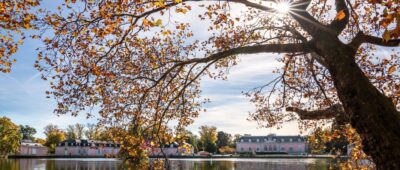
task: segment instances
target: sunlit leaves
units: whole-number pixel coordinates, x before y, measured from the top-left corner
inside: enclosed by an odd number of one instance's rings
[[[0,157],[3,157],[14,152],[18,152],[20,143],[18,142],[20,141],[22,137],[20,131],[19,126],[13,123],[9,118],[5,117],[0,117]]]
[[[39,5],[39,0],[25,0],[17,1],[11,0],[13,1],[4,1],[0,2],[0,64],[0,71],[4,73],[10,72],[12,64],[16,61],[10,56],[17,52],[18,46],[22,44],[25,37],[23,30],[28,30],[34,28],[33,21],[37,20],[36,13],[31,9]]]

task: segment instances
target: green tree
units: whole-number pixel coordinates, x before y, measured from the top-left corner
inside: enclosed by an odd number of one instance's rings
[[[59,143],[65,140],[65,132],[60,129],[59,129],[57,125],[49,124],[44,129],[44,133],[46,136],[46,141],[44,145],[48,147],[49,147],[49,151],[50,153],[54,153],[55,152],[55,148],[57,145]]]
[[[0,158],[8,157],[7,156],[8,154],[13,152],[17,152],[19,148],[19,143],[21,139],[21,135],[20,131],[19,126],[13,123],[9,118],[5,117],[1,117],[0,120]]]
[[[33,135],[35,135],[37,133],[35,128],[31,127],[28,125],[20,125],[20,131],[22,135],[22,139],[26,139],[34,141],[34,139],[35,139]]]
[[[221,131],[220,130],[217,134],[217,139],[216,143],[218,148],[220,148],[224,146],[230,146],[232,143],[232,135],[228,133]]]
[[[202,145],[202,149],[206,151],[211,153],[215,153],[217,151],[217,147],[216,143],[217,139],[217,134],[216,127],[210,126],[212,127],[206,126],[201,126],[200,129],[199,133],[200,135],[200,141]]]
[[[188,131],[186,131],[186,142],[191,145],[192,145],[195,153],[199,151],[199,140],[198,136],[193,134],[192,132]]]

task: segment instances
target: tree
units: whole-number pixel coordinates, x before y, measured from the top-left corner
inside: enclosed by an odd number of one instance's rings
[[[32,140],[36,139],[32,136],[35,134],[36,134],[36,129],[27,125],[23,126],[25,125],[20,125],[20,132],[22,135],[22,139],[26,139],[34,141]]]
[[[0,8],[1,12],[0,21],[0,71],[4,73],[10,72],[12,64],[17,60],[10,58],[17,50],[19,45],[22,45],[25,38],[25,34],[21,31],[24,30],[35,29],[35,26],[33,22],[37,19],[34,11],[36,11],[31,9],[39,5],[39,0],[23,1],[11,1],[4,1],[0,2]]]
[[[188,131],[186,131],[186,143],[187,143],[193,146],[194,151],[196,154],[199,150],[199,140],[198,136],[193,134],[192,132]]]
[[[84,133],[86,138],[89,139],[96,139],[99,134],[98,135],[99,131],[98,129],[100,129],[94,124],[87,123],[89,124],[86,125],[87,129]]]
[[[19,143],[21,138],[19,126],[15,124],[8,118],[6,117],[1,117],[0,120],[0,158],[6,158],[9,153],[16,152],[19,150]]]
[[[200,135],[200,142],[202,145],[203,150],[208,151],[206,152],[214,153],[217,151],[217,147],[216,143],[217,139],[217,134],[216,127],[202,126],[198,129],[200,129],[199,133]]]
[[[34,142],[41,144],[44,146],[46,142],[46,140],[41,138],[36,138]]]
[[[73,125],[68,125],[66,129],[66,138],[69,139],[83,139],[83,137],[85,133],[85,126],[86,125],[77,123]]]
[[[234,137],[232,144],[232,147],[236,148],[236,144],[242,136],[243,135],[237,134],[235,134]]]
[[[66,139],[77,139],[77,135],[76,130],[74,125],[68,125],[66,129],[66,134],[65,132],[66,136]]]
[[[45,136],[46,134],[46,141],[44,145],[48,147],[49,147],[49,151],[50,153],[54,153],[55,151],[55,147],[61,142],[65,140],[65,132],[60,129],[59,129],[57,125],[50,124],[46,126],[45,125],[44,132]]]
[[[203,76],[214,78],[226,78],[227,70],[238,63],[238,58],[251,54],[274,53],[286,53],[278,58],[284,66],[276,71],[277,78],[261,87],[246,93],[257,108],[250,119],[265,127],[281,126],[286,121],[299,120],[302,127],[306,128],[333,120],[335,125],[350,124],[360,135],[365,153],[371,156],[379,169],[400,169],[400,115],[397,110],[399,106],[399,71],[397,71],[398,50],[391,51],[388,56],[373,56],[377,46],[388,47],[397,47],[399,43],[399,29],[396,10],[393,1],[333,0],[322,1],[316,0],[297,0],[290,3],[288,12],[277,13],[277,8],[262,1],[232,0],[225,3],[207,3],[197,2],[204,11],[198,18],[208,21],[208,37],[203,40],[194,40],[190,25],[184,21],[177,21],[172,24],[162,19],[185,14],[191,10],[194,3],[184,0],[165,0],[150,2],[116,2],[107,0],[95,2],[86,2],[83,11],[68,10],[61,7],[62,13],[49,14],[43,19],[55,32],[53,37],[43,39],[47,46],[39,54],[38,69],[44,73],[44,77],[53,79],[52,89],[49,93],[59,101],[56,113],[61,114],[71,113],[75,115],[80,111],[95,106],[101,106],[100,114],[104,122],[125,127],[127,122],[136,127],[159,132],[158,128],[172,120],[177,120],[179,124],[178,129],[190,124],[200,111],[201,100],[194,100],[200,96],[199,79]],[[243,13],[230,11],[231,7],[238,9],[247,9]],[[137,146],[145,141],[137,140]],[[124,133],[130,137],[137,134]],[[332,13],[336,13],[336,17],[330,17]]]
[[[218,148],[220,148],[224,146],[230,146],[232,142],[232,135],[224,132],[223,131],[219,131],[217,134],[217,139],[216,143]]]
[[[236,149],[229,146],[222,146],[224,147],[220,147],[218,150],[219,153],[224,154],[234,154],[236,150],[234,150]]]
[[[85,130],[85,125],[83,124],[76,123],[75,125],[76,133],[76,137],[79,139],[83,139],[84,134]]]

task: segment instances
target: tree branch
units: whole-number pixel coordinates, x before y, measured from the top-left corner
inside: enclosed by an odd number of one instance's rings
[[[387,41],[382,38],[377,37],[369,35],[365,35],[364,33],[360,31],[353,40],[350,44],[350,45],[356,49],[362,44],[364,43],[368,43],[381,46],[390,47],[400,47],[400,39],[395,39],[389,40]]]
[[[307,8],[311,2],[311,0],[301,0],[297,2],[296,2],[291,5],[292,11],[290,14],[300,25],[301,27],[313,37],[319,36],[318,35],[322,32],[320,31],[327,32],[331,32],[336,33],[336,31],[334,31],[330,28],[322,24],[318,21],[306,11]]]
[[[216,53],[204,58],[196,58],[187,60],[180,63],[177,64],[180,64],[201,63],[209,62],[209,61],[221,59],[227,57],[234,55],[243,54],[269,53],[292,53],[301,52],[305,53],[312,52],[312,48],[310,43],[305,43],[283,44],[268,44],[260,45],[248,46],[233,48],[225,51],[219,52]]]
[[[287,106],[286,111],[295,112],[300,116],[300,119],[305,120],[312,120],[331,119],[335,119],[339,124],[348,123],[349,123],[350,120],[346,114],[344,110],[342,105],[338,104],[335,104],[325,109],[321,110],[308,111],[293,107],[288,107]]]
[[[346,4],[345,0],[336,0],[335,3],[336,7],[336,11],[338,14],[343,12],[345,16],[341,19],[336,18],[330,23],[329,27],[335,31],[338,36],[343,30],[344,30],[347,25],[349,21],[349,17],[350,15],[349,10]]]

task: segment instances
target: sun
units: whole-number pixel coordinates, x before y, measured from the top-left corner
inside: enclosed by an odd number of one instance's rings
[[[276,3],[276,5],[274,5],[275,10],[279,12],[280,13],[286,13],[290,12],[290,4],[287,2],[278,2],[280,3]]]

